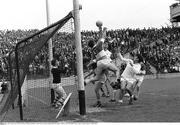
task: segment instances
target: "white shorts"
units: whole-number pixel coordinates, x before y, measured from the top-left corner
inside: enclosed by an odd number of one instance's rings
[[[104,69],[106,69],[111,62],[109,59],[101,59],[103,60],[99,60],[97,63],[97,67],[103,68]],[[104,67],[104,66],[105,66],[106,67]]]
[[[65,99],[67,95],[66,93],[61,85],[61,83],[53,84],[55,83],[51,84],[51,88],[56,92],[60,95],[59,96]]]
[[[97,62],[96,76],[97,77],[99,78],[97,79],[102,79],[103,76],[104,78],[104,74],[103,70],[107,70],[107,68],[108,68],[110,64],[110,60],[108,59],[103,59]]]

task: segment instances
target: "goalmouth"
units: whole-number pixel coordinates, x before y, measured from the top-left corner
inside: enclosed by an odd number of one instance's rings
[[[80,18],[79,11],[82,7],[79,4],[78,0],[73,0],[74,9],[69,14],[59,21],[37,32],[22,40],[17,44],[14,52],[16,52],[12,54],[12,63],[10,64],[14,68],[10,69],[13,70],[12,79],[13,79],[11,89],[7,95],[7,100],[4,101],[4,106],[2,106],[0,110],[0,114],[3,114],[7,112],[18,96],[19,111],[20,113],[20,119],[23,120],[23,110],[22,99],[25,100],[24,98],[27,98],[26,92],[21,90],[25,88],[26,90],[27,85],[25,84],[28,84],[26,75],[27,75],[30,64],[31,64],[38,53],[39,52],[44,48],[42,47],[46,47],[47,43],[51,37],[52,38],[55,34],[59,33],[61,34],[59,30],[71,19],[73,18],[74,20],[74,28],[76,55],[77,65],[76,65],[78,80],[78,92],[77,90],[79,101],[79,108],[81,116],[86,114],[85,93],[84,83],[83,70],[83,63],[82,48],[81,41],[80,22]],[[71,33],[64,33],[69,36],[67,37],[71,36]],[[22,97],[22,94],[26,95]]]

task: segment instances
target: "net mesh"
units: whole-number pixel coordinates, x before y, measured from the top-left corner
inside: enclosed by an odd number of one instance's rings
[[[31,117],[33,111],[33,117],[38,117],[43,115],[41,114],[48,115],[45,113],[39,114],[39,112],[42,112],[42,109],[46,109],[50,104],[50,89],[48,77],[49,72],[48,57],[49,57],[47,41],[52,37],[53,47],[53,56],[59,60],[62,68],[64,68],[65,72],[63,75],[62,82],[65,87],[66,92],[72,92],[77,90],[75,84],[75,62],[74,31],[72,14],[70,12],[66,17],[54,24],[34,34],[18,43],[17,47],[18,59],[20,82],[22,94],[22,98],[24,106],[23,110],[24,110],[27,117]],[[13,103],[18,104],[17,98],[18,92],[18,88],[15,57],[15,52],[11,52],[9,57],[11,61],[10,62],[11,71],[10,72],[12,76],[12,83],[9,87],[9,93],[5,94],[3,99],[3,103],[1,103],[0,112],[2,114],[6,113],[9,110],[8,114],[12,114],[12,110],[9,111],[10,107]],[[15,108],[16,110],[16,105]]]

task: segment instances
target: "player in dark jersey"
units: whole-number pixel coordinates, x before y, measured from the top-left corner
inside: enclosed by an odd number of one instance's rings
[[[53,80],[51,86],[53,90],[54,88],[55,93],[56,91],[57,96],[53,104],[53,107],[54,105],[57,109],[59,106],[62,106],[65,99],[66,99],[67,95],[63,88],[61,84],[61,72],[62,74],[63,70],[61,70],[59,66],[59,62],[55,59],[54,58],[51,62],[52,67],[51,72],[53,76]]]

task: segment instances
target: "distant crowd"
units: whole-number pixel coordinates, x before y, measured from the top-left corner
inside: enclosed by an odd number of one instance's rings
[[[147,71],[150,75],[151,72],[150,65],[156,69],[158,73],[175,72],[179,72],[179,62],[180,60],[178,55],[180,47],[180,32],[179,28],[173,27],[163,27],[159,29],[155,28],[141,29],[126,29],[108,30],[107,35],[106,42],[115,38],[117,40],[114,42],[109,44],[109,49],[113,54],[116,49],[120,47],[123,53],[136,49],[138,51],[133,51],[140,53],[144,58],[145,62],[147,66]],[[73,34],[63,33],[59,32],[53,36],[53,56],[61,62],[61,65],[65,72],[65,75],[68,76],[72,75],[76,73],[75,64],[76,53],[75,51],[74,38]],[[38,31],[37,28],[33,30],[8,30],[0,31],[0,73],[2,74],[7,68],[7,56],[9,52],[13,50],[17,42],[30,35]],[[48,67],[48,54],[47,47],[44,47],[35,58],[33,62],[29,67],[29,74],[43,74]],[[82,31],[81,34],[82,45],[83,49],[83,53],[84,69],[86,69],[86,64],[91,60],[92,56],[91,50],[88,46],[88,41],[91,40],[98,41],[98,31]]]

